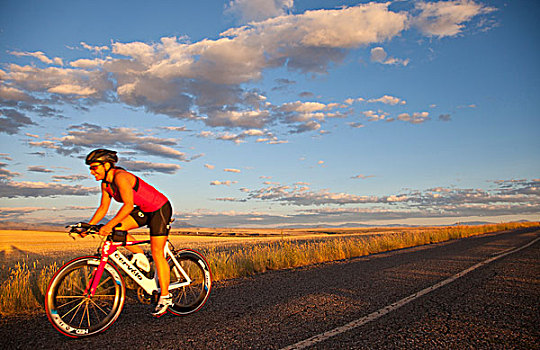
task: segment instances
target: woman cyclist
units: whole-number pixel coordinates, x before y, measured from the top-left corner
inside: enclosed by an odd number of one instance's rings
[[[94,225],[99,223],[107,214],[112,198],[123,204],[115,216],[100,229],[99,234],[105,236],[110,234],[114,228],[126,231],[147,225],[150,229],[150,235],[152,256],[157,270],[161,292],[160,298],[152,315],[158,317],[164,314],[172,303],[172,297],[168,290],[170,279],[170,272],[168,264],[164,256],[164,248],[168,238],[172,213],[172,208],[168,198],[138,177],[122,168],[114,166],[118,160],[115,150],[97,149],[87,155],[86,164],[90,166],[90,171],[97,181],[101,181],[101,203],[88,224]],[[148,271],[149,263],[142,250],[139,246],[127,247],[133,254],[138,266]],[[127,240],[135,240],[128,233]]]

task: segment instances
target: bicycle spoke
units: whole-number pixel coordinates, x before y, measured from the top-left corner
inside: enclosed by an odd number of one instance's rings
[[[82,299],[85,297],[77,297],[73,296],[71,300],[63,304],[57,306],[58,309],[64,308],[64,307],[77,302],[79,298],[80,299]]]
[[[104,281],[100,282],[101,283],[97,286],[96,290],[98,289],[104,284],[110,280],[112,280],[112,278],[110,277],[106,278]],[[110,290],[110,287],[109,288]]]
[[[94,300],[90,299],[91,304],[100,310],[100,311],[104,313],[103,314],[107,315],[110,310],[105,310],[97,304]]]
[[[75,307],[70,310],[65,314],[61,317],[63,318],[70,314],[73,311],[75,311],[72,316],[69,322],[70,323],[71,323],[77,314],[81,306],[84,302],[85,301],[81,301],[80,303],[75,306],[77,307]]]
[[[101,322],[102,318],[98,312],[99,311],[101,311],[103,313],[103,317],[105,317],[107,313],[100,309],[101,310],[96,310],[100,307],[94,303],[90,303],[92,304],[90,305],[94,313],[96,320],[97,318],[97,323]]]
[[[87,302],[85,306],[85,310],[87,317],[87,324],[89,328],[91,326],[90,317],[90,313],[88,308],[88,304]]]

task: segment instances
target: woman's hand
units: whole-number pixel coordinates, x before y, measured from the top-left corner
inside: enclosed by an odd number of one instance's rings
[[[112,233],[112,231],[113,227],[107,224],[102,227],[101,227],[99,231],[99,235],[104,236],[106,236]]]

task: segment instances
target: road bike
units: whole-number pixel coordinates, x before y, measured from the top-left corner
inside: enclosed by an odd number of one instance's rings
[[[126,285],[122,273],[137,286],[137,299],[146,305],[156,301],[160,293],[159,280],[152,262],[149,273],[139,269],[117,248],[121,247],[150,244],[150,240],[126,241],[126,231],[113,230],[112,234],[101,241],[96,255],[78,257],[63,265],[52,278],[46,291],[45,302],[46,313],[51,323],[60,333],[73,338],[91,336],[107,330],[118,318],[123,308],[126,295]],[[167,310],[174,315],[188,315],[201,309],[209,297],[212,281],[210,268],[204,257],[198,251],[187,249],[176,250],[168,240],[163,251],[170,267],[170,282],[169,291],[173,297],[173,304]],[[89,225],[82,233],[80,225],[70,225],[70,234],[75,233],[96,234],[101,226]]]

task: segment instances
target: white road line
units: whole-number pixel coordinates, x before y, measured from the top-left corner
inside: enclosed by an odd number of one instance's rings
[[[540,240],[540,237],[537,238],[525,245],[514,249],[511,248],[495,256],[474,265],[440,282],[411,295],[361,318],[351,322],[345,325],[322,333],[284,348],[282,350],[302,349],[323,341],[327,339],[363,325],[379,318],[401,307],[414,300],[439,288],[454,281],[463,276],[476,269],[508,255],[517,252],[530,246]]]

